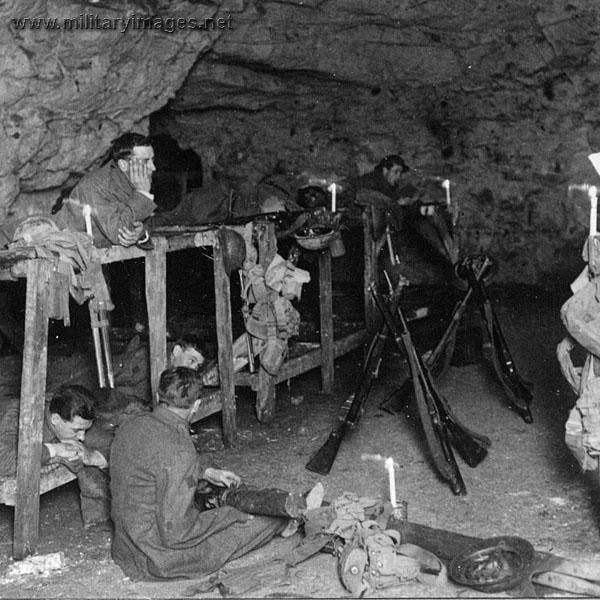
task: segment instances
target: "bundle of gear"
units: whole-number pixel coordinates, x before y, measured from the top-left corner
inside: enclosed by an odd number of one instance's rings
[[[573,295],[564,304],[561,309],[561,317],[569,335],[564,338],[557,347],[557,355],[563,374],[578,397],[575,405],[570,412],[565,427],[565,441],[584,471],[597,470],[599,466],[600,446],[600,239],[596,233],[597,205],[597,190],[595,186],[571,186],[587,193],[590,201],[590,234],[583,248],[583,258],[587,265],[579,276],[571,285]],[[583,366],[575,366],[570,353],[579,345],[588,352]]]
[[[360,497],[350,492],[345,492],[330,503],[322,506],[321,502],[324,492],[321,484],[317,484],[307,495],[300,495],[273,488],[263,490],[242,486],[228,490],[200,481],[195,497],[198,509],[205,510],[227,505],[249,513],[292,518],[303,526],[305,535],[300,543],[268,565],[252,565],[251,571],[226,570],[210,577],[201,591],[208,592],[216,588],[228,590],[228,595],[242,595],[255,587],[252,578],[260,575],[261,583],[268,579],[271,586],[277,584],[275,577],[286,580],[289,569],[321,551],[332,553],[337,557],[337,569],[342,584],[355,597],[361,597],[385,588],[389,588],[410,582],[418,582],[428,586],[440,586],[448,583],[447,569],[440,559],[431,552],[414,544],[401,542],[401,535],[397,530],[384,527],[393,511],[391,505],[378,498]],[[274,563],[279,563],[282,568],[273,572]],[[308,498],[316,493],[316,498]]]
[[[363,597],[366,593],[383,588],[393,587],[411,581],[418,581],[427,585],[440,585],[447,582],[447,572],[445,566],[434,554],[413,544],[402,543],[399,532],[393,529],[385,529],[383,523],[387,522],[388,516],[381,501],[366,497],[359,497],[352,493],[346,492],[333,501],[330,507],[330,515],[334,518],[324,532],[343,542],[338,549],[338,572],[343,585],[356,597]]]
[[[266,372],[276,376],[287,354],[289,338],[299,334],[300,316],[291,301],[300,298],[303,284],[310,281],[310,274],[276,253],[265,269],[258,261],[258,256],[251,239],[246,239],[246,259],[241,270],[243,311],[247,340],[249,345],[248,356],[254,353],[253,347],[258,345],[260,363]]]

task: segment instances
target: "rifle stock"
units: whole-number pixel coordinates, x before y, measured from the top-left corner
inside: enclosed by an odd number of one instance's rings
[[[323,475],[328,475],[331,469],[336,457],[343,439],[349,427],[344,419],[339,427],[332,430],[327,440],[317,451],[305,466],[307,470]]]

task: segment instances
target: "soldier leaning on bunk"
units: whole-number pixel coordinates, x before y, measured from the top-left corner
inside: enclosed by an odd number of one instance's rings
[[[412,183],[406,181],[406,173],[409,169],[402,157],[396,153],[382,159],[376,166],[374,170],[354,179],[349,186],[355,195],[354,202],[360,206],[371,206],[371,215],[374,239],[378,239],[383,233],[388,219],[392,217],[395,223],[395,228],[399,231],[402,227],[403,215],[405,206],[411,204],[417,190]],[[340,202],[344,203],[343,197]]]
[[[81,385],[65,385],[56,391],[46,406],[43,425],[42,444],[42,466],[58,463],[63,464],[77,475],[80,490],[81,510],[84,527],[105,524],[110,520],[110,495],[108,469],[109,450],[113,435],[94,425],[95,416],[95,399],[91,392]],[[19,427],[19,403],[16,399],[7,408],[0,420],[0,476],[13,478],[16,474]]]
[[[92,229],[95,247],[104,247],[114,245],[130,246],[136,244],[145,249],[151,249],[150,237],[144,223],[153,213],[156,208],[154,197],[150,192],[153,173],[156,169],[154,163],[154,151],[149,138],[137,133],[126,133],[113,141],[107,162],[99,168],[84,176],[72,190],[67,198],[63,198],[52,208],[53,218],[60,229],[66,229],[77,231],[86,231],[83,209],[84,204],[91,207]]]

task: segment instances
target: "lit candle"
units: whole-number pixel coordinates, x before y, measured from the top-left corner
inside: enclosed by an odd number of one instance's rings
[[[450,195],[450,181],[446,178],[441,184],[444,189],[445,189],[446,193],[446,202],[447,206],[450,206],[451,202]]]
[[[597,190],[596,186],[590,186],[588,189],[588,193],[590,201],[591,208],[590,213],[590,236],[595,236],[597,232]]]
[[[389,487],[390,501],[393,508],[397,508],[396,493],[395,468],[394,461],[392,457],[385,458],[385,467],[388,472]]]
[[[86,228],[86,232],[89,236],[93,236],[91,216],[91,206],[88,204],[84,204],[82,210],[83,214]]]
[[[600,153],[593,153],[589,155],[588,154],[588,158],[592,164],[598,174],[600,174]]]
[[[329,185],[328,189],[331,193],[331,212],[336,212],[336,198],[337,184],[334,182]]]

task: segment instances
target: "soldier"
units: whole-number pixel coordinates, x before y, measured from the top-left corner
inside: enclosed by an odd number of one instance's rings
[[[112,557],[126,575],[135,580],[147,579],[195,578],[216,571],[226,563],[264,544],[277,534],[285,532],[289,519],[246,514],[231,506],[223,506],[203,512],[196,507],[195,496],[199,482],[204,479],[215,485],[229,487],[240,484],[240,477],[231,471],[207,467],[202,454],[198,454],[190,435],[188,419],[196,407],[202,383],[198,372],[186,367],[166,369],[160,376],[158,397],[159,403],[153,412],[130,419],[118,429],[111,450],[110,467],[111,471],[112,513],[115,530],[112,545]]]
[[[58,389],[53,395],[46,408],[43,427],[42,466],[57,463],[61,463],[77,474],[80,490],[82,516],[84,527],[104,524],[110,519],[110,498],[107,468],[110,444],[112,437],[97,427],[92,428],[95,418],[95,399],[91,392],[81,385],[67,385]],[[16,473],[19,424],[19,402],[16,400],[7,407],[0,422],[0,475],[14,477]]]
[[[138,133],[126,133],[113,141],[108,161],[98,169],[84,176],[72,190],[67,198],[61,200],[52,208],[53,218],[59,227],[77,231],[87,231],[82,207],[88,204],[91,208],[92,231],[94,238],[94,244],[99,247],[119,244],[125,246],[138,245],[150,249],[150,239],[144,223],[153,213],[156,208],[154,197],[150,192],[152,175],[156,169],[154,163],[154,152],[150,139]]]

